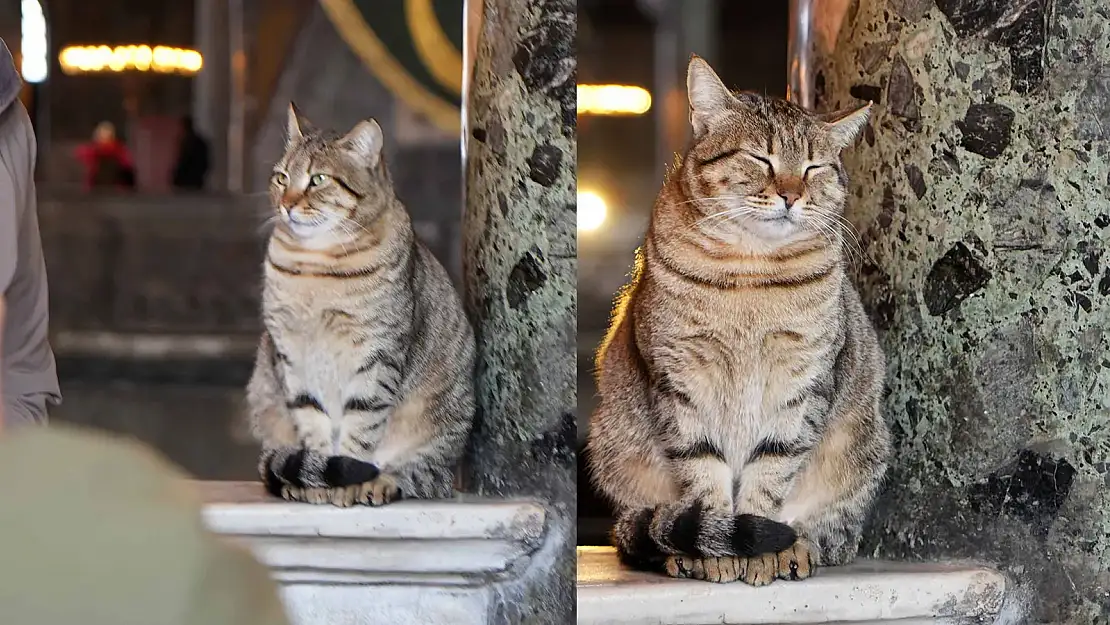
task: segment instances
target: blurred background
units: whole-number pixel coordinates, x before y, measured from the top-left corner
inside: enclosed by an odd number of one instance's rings
[[[578,399],[579,417],[579,545],[607,545],[612,512],[588,484],[582,450],[596,398],[593,370],[594,354],[606,328],[614,294],[626,281],[635,249],[640,245],[654,199],[661,187],[665,168],[685,147],[688,125],[684,75],[691,52],[708,59],[729,87],[785,97],[787,85],[788,2],[741,2],[733,0],[579,0],[578,62],[579,66],[578,186],[579,236]]]
[[[57,355],[64,403],[50,414],[54,422],[75,422],[133,436],[155,446],[194,475],[206,479],[255,479],[256,448],[236,425],[260,327],[258,313],[267,203],[264,193],[273,162],[281,153],[287,106],[292,99],[314,124],[343,131],[369,115],[380,121],[397,192],[414,216],[417,230],[457,279],[460,268],[461,165],[458,134],[463,0],[0,0],[0,35],[11,50],[26,82],[21,98],[31,114],[39,141],[38,182],[40,220],[50,282],[52,342]]]

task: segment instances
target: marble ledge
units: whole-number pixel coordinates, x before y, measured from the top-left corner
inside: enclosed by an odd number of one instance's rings
[[[740,583],[716,584],[693,580],[676,580],[664,576],[629,570],[620,565],[612,548],[580,547],[578,553],[578,625],[702,625],[726,623],[730,625],[833,623],[894,623],[905,625],[932,623],[993,623],[1002,609],[1008,580],[996,570],[976,565],[859,561],[849,566],[822,569],[813,577],[801,582],[777,581],[760,589]]]
[[[515,565],[526,561],[542,544],[545,530],[545,510],[534,502],[466,498],[431,501],[404,501],[377,508],[364,507],[342,508],[282,501],[269,496],[257,482],[193,482],[204,502],[203,519],[208,529],[246,546],[268,567],[279,584],[360,585],[411,583],[447,586],[481,586],[512,576]]]

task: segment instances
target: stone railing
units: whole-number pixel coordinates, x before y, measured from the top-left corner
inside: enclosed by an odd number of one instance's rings
[[[611,548],[581,547],[578,552],[578,625],[705,625],[725,623],[731,625],[831,623],[877,623],[907,625],[923,625],[927,623],[998,623],[1008,588],[1006,577],[989,568],[975,565],[916,564],[873,561],[861,561],[848,566],[820,570],[813,578],[800,582],[779,581],[758,589],[742,583],[716,584],[693,580],[681,580],[623,569]]]
[[[208,528],[248,548],[272,571],[293,625],[482,625],[520,620],[502,620],[511,600],[530,577],[530,572],[545,567],[546,515],[543,506],[527,501],[460,499],[445,501],[406,501],[379,508],[357,507],[348,509],[284,502],[265,495],[260,484],[244,482],[197,482],[205,501],[204,517]]]

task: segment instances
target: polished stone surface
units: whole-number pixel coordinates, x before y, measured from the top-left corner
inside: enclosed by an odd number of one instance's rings
[[[963,564],[941,564],[862,561],[843,567],[822,569],[813,577],[801,582],[779,581],[758,589],[742,583],[717,584],[693,580],[677,580],[662,575],[630,570],[620,565],[612,548],[582,546],[578,551],[578,625],[705,625],[722,623],[732,625],[821,623],[836,622],[882,623],[907,619],[922,623],[968,618],[968,622],[991,622],[1002,606],[1008,582],[1000,573],[986,567]]]

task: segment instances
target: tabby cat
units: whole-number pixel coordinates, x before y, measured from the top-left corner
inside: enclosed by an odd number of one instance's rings
[[[286,149],[273,171],[269,192],[277,213],[265,260],[262,316],[265,327],[247,394],[252,431],[263,447],[258,469],[269,492],[287,499],[344,506],[357,504],[382,505],[400,497],[435,498],[452,494],[453,472],[471,429],[475,407],[473,387],[474,335],[445,269],[415,236],[408,213],[396,197],[382,153],[383,133],[375,120],[362,121],[343,137],[315,129],[290,105]]]
[[[671,576],[764,585],[777,578],[800,579],[810,576],[817,565],[837,565],[855,558],[863,524],[883,479],[890,450],[889,432],[879,412],[885,361],[859,297],[846,275],[845,244],[849,227],[842,216],[848,184],[839,156],[866,124],[871,106],[820,117],[779,99],[729,91],[705,61],[693,57],[686,77],[694,139],[660,191],[631,282],[618,298],[610,329],[597,357],[600,402],[591,422],[588,447],[592,478],[618,509],[612,540],[627,565],[664,571]]]

